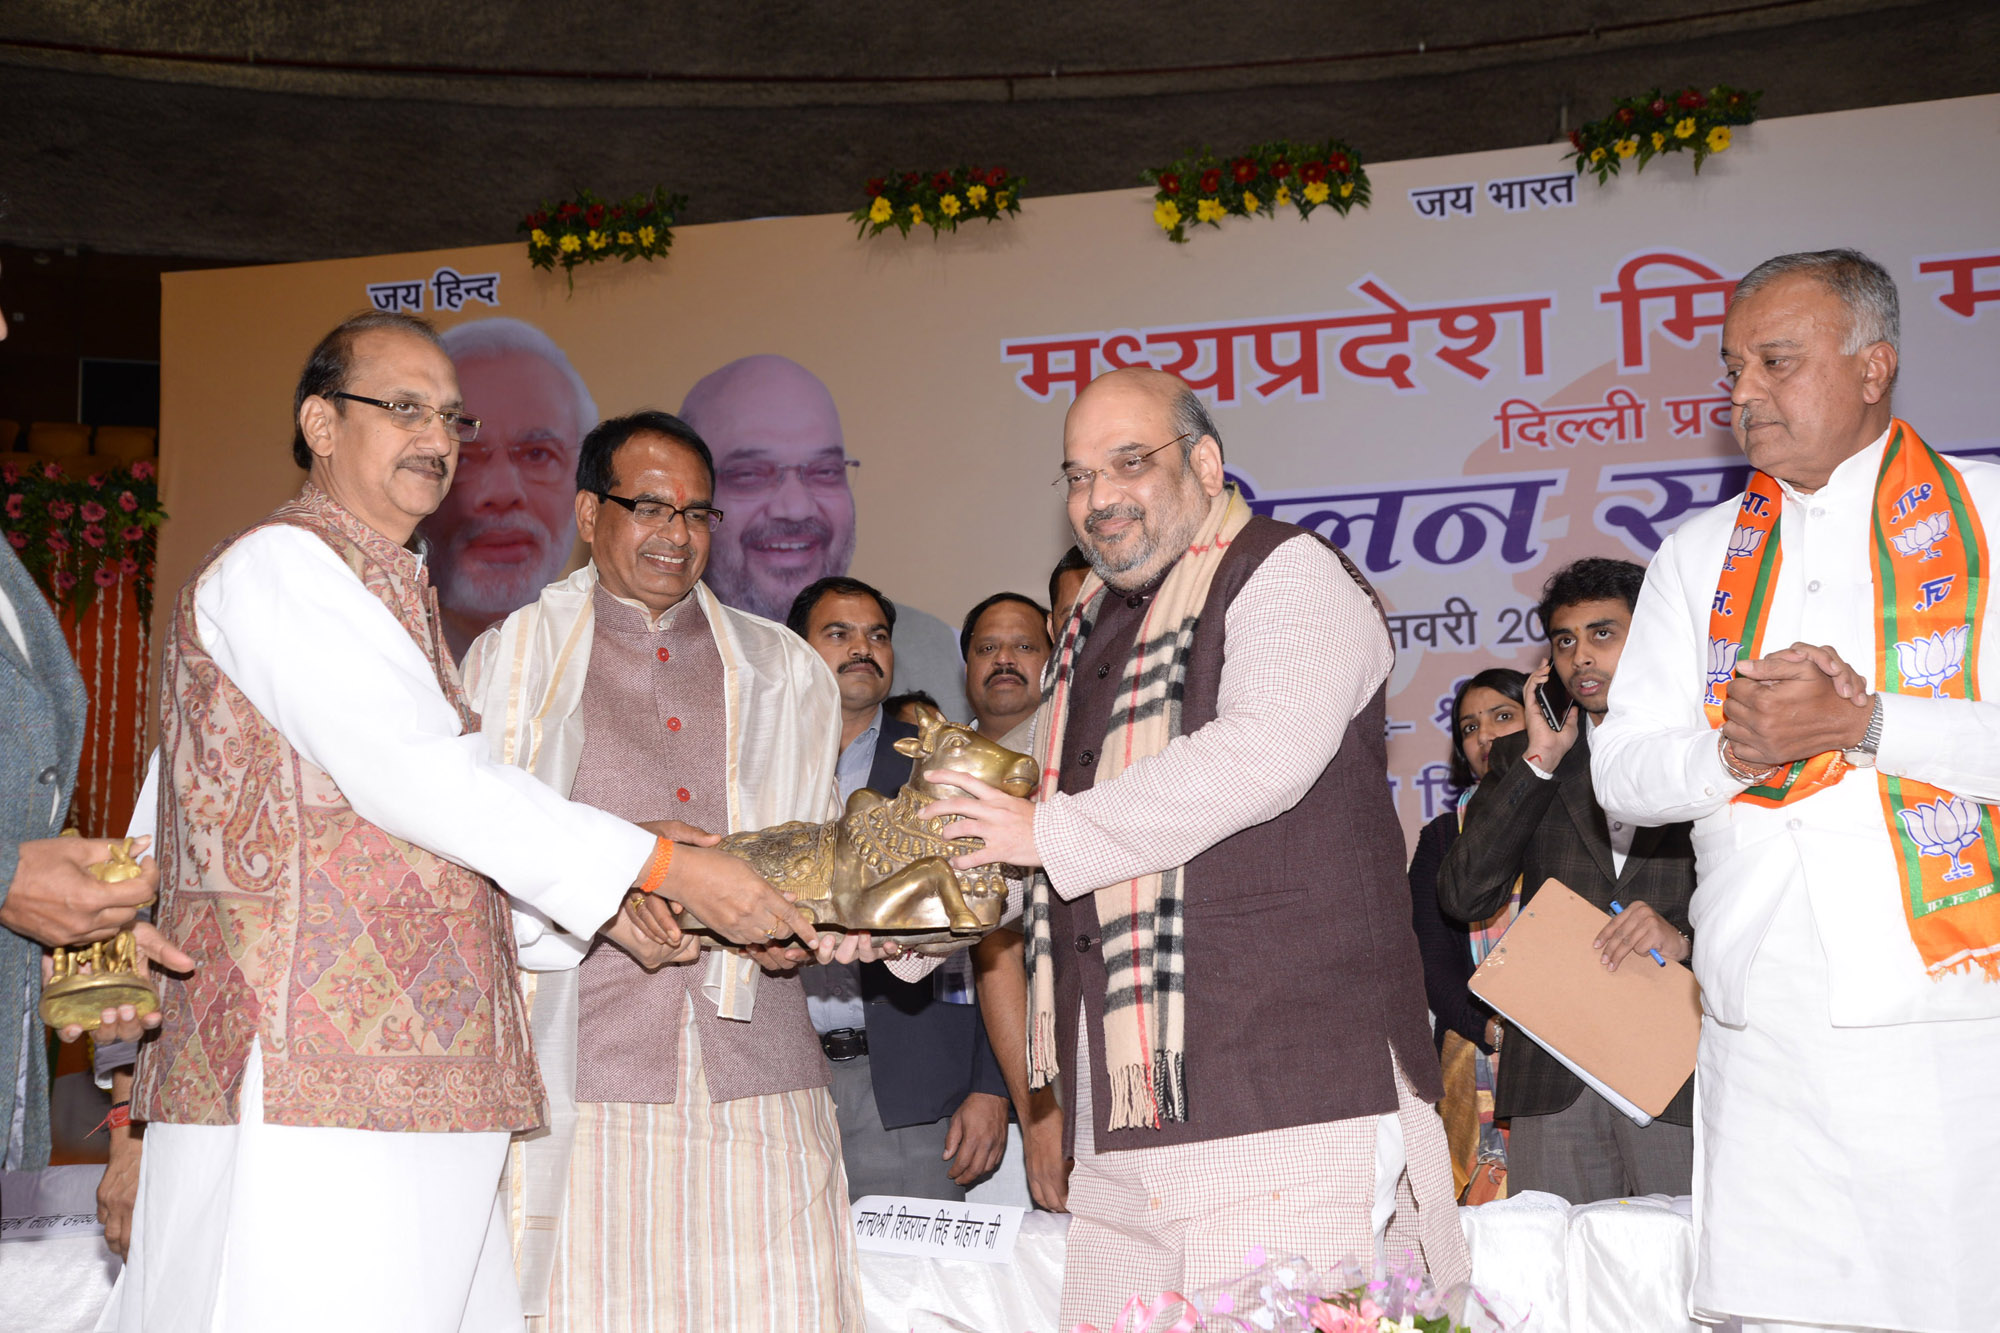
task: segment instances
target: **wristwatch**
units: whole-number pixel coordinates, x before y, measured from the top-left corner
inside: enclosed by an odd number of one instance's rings
[[[1883,707],[1882,698],[1879,692],[1873,696],[1872,712],[1863,739],[1855,748],[1844,751],[1844,758],[1851,764],[1858,767],[1873,767],[1876,762],[1883,724]]]

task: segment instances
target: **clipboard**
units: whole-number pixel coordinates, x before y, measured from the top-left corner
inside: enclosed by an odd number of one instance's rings
[[[1636,1122],[1644,1126],[1667,1107],[1694,1069],[1702,1014],[1698,984],[1689,968],[1678,962],[1661,967],[1642,954],[1630,957],[1614,972],[1606,971],[1592,942],[1612,918],[1552,877],[1531,898],[1468,982],[1472,992]]]

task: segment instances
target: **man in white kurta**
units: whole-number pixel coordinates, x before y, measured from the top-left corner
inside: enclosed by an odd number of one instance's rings
[[[139,1333],[292,1330],[500,1331],[521,1326],[499,1185],[508,1136],[504,1128],[456,1129],[468,1084],[505,1119],[540,1110],[531,1064],[520,1067],[519,1001],[506,971],[475,996],[460,957],[479,967],[493,878],[548,917],[586,935],[611,923],[643,953],[618,907],[635,884],[704,900],[728,881],[739,904],[773,929],[796,915],[769,886],[743,883],[740,863],[694,848],[667,860],[656,834],[560,796],[516,769],[492,763],[458,705],[419,554],[402,545],[448,487],[463,422],[452,368],[426,324],[406,317],[357,316],[316,348],[300,387],[297,456],[311,476],[301,496],[205,563],[175,608],[165,731],[214,741],[168,748],[160,782],[163,843],[227,851],[180,858],[162,878],[161,924],[199,961],[192,979],[168,991],[166,1039],[141,1056],[141,1083],[155,1083],[129,1263],[100,1326]],[[189,698],[238,719],[238,739],[176,712]],[[347,860],[319,850],[324,820],[355,832]],[[466,888],[462,904],[441,906],[419,875]],[[218,918],[261,928],[249,954]],[[270,761],[244,769],[239,742],[268,749]],[[430,972],[404,980],[399,969],[431,948]],[[726,905],[720,914],[743,939],[761,935]],[[375,893],[401,866],[410,868],[396,898]],[[233,791],[226,778],[247,772],[273,785]],[[311,990],[306,967],[343,986]],[[388,839],[401,856],[366,859]]]
[[[1648,575],[1605,723],[1593,737],[1593,782],[1607,813],[1646,825],[1693,819],[1699,883],[1690,908],[1705,1015],[1698,1065],[1694,1184],[1699,1242],[1692,1302],[1697,1312],[1741,1317],[1745,1326],[1955,1330],[1994,1327],[1987,1251],[2000,1229],[2000,1201],[1984,1169],[2000,1152],[2000,987],[1989,980],[1991,954],[1927,964],[1914,940],[1878,774],[1931,784],[1981,806],[2000,802],[2000,706],[1882,680],[1877,566],[1871,534],[1887,447],[1923,448],[1889,410],[1898,336],[1894,283],[1871,260],[1839,251],[1778,258],[1751,272],[1737,289],[1722,337],[1740,445],[1781,494],[1779,565],[1758,660],[1711,663],[1710,630],[1726,559],[1749,560],[1737,503],[1721,504],[1685,524],[1664,542]],[[1837,782],[1779,806],[1738,798],[1773,767],[1844,751]],[[2000,469],[1976,460],[1950,460],[1989,542],[2000,507]],[[1983,631],[1967,670],[2000,680],[2000,643]],[[1972,846],[1964,884],[1975,899],[1993,891],[1993,865]],[[1719,678],[1728,690],[1719,734],[1703,710],[1707,684]],[[1968,613],[1981,631],[1991,602],[1990,581]],[[1934,578],[1942,560],[1902,576]]]

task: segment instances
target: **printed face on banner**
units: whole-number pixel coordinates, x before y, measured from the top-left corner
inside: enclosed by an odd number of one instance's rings
[[[577,526],[582,539],[589,545],[604,588],[613,595],[639,602],[657,615],[682,601],[701,577],[709,559],[713,534],[705,521],[692,521],[676,511],[665,522],[644,519],[623,506],[580,491],[575,498]],[[712,502],[710,479],[698,456],[682,442],[657,434],[640,432],[622,443],[611,457],[612,495],[670,505],[676,510]]]
[[[1732,304],[1722,334],[1722,354],[1737,413],[1733,432],[1749,460],[1759,470],[1810,489],[1822,486],[1837,464],[1870,443],[1888,425],[1887,392],[1896,357],[1886,343],[1845,351],[1854,320],[1843,301],[1824,284],[1803,274],[1777,278]]]
[[[717,474],[716,503],[729,517],[717,534],[707,580],[724,604],[782,622],[798,593],[819,578],[845,574],[855,546],[855,511],[840,421],[831,393],[812,372],[782,356],[758,355],[737,360],[703,377],[689,392],[679,415],[703,437],[713,453]]]
[[[596,422],[582,383],[554,345],[519,321],[495,319],[457,326],[446,335],[446,347],[471,346],[454,357],[468,413],[482,420],[478,439],[461,445],[458,470],[448,497],[421,527],[431,546],[432,575],[454,652],[461,655],[478,633],[534,599],[546,585],[561,577],[575,544],[575,472],[579,440]],[[481,333],[505,333],[504,324],[534,335],[516,342],[473,339]]]

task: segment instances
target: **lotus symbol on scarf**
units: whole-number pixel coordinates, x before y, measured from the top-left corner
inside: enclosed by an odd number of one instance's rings
[[[1949,857],[1953,867],[1943,873],[1942,879],[1949,882],[1974,874],[1973,865],[1957,859],[1959,851],[1979,840],[1981,833],[1981,811],[1976,804],[1962,797],[1946,796],[1932,802],[1896,811],[1905,832],[1918,846],[1923,856]]]
[[[1763,540],[1764,532],[1754,527],[1740,525],[1733,528],[1729,539],[1724,569],[1733,572],[1736,559],[1749,557],[1757,551]]]
[[[1934,697],[1943,697],[1942,684],[1961,672],[1970,626],[1961,624],[1909,641],[1900,641],[1895,644],[1899,673],[1906,683],[1913,686],[1931,686]]]
[[[1716,686],[1726,684],[1730,679],[1741,648],[1739,643],[1726,640],[1711,638],[1708,645],[1706,679],[1708,688],[1705,703],[1710,706],[1720,706],[1724,700],[1716,693]]]
[[[1950,512],[1941,510],[1913,523],[1899,532],[1890,534],[1891,542],[1899,554],[1906,557],[1917,554],[1923,560],[1941,558],[1942,553],[1936,549],[1937,544],[1948,534],[1950,525]]]

